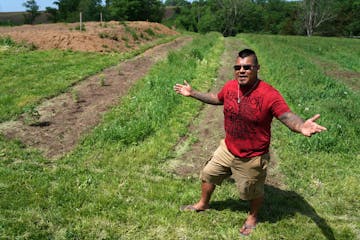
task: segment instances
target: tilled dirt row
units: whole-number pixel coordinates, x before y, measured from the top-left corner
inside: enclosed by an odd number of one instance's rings
[[[0,124],[0,132],[10,139],[18,139],[29,147],[33,147],[43,151],[45,156],[52,159],[59,158],[74,148],[83,134],[91,129],[99,123],[104,113],[111,107],[119,103],[119,99],[126,94],[131,86],[139,79],[145,76],[153,64],[160,60],[165,58],[170,50],[179,49],[187,43],[191,41],[191,38],[181,37],[169,43],[159,45],[147,51],[131,60],[123,62],[100,73],[84,80],[74,87],[70,92],[62,94],[52,99],[45,101],[36,109],[39,114],[36,124],[29,125],[25,120],[28,116],[23,115],[18,121],[11,121]]]

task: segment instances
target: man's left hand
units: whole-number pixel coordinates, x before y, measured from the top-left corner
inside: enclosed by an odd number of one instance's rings
[[[300,132],[305,136],[310,137],[314,134],[319,133],[323,131],[328,130],[326,128],[316,123],[315,121],[320,118],[320,114],[317,114],[305,121],[301,127],[301,128]]]

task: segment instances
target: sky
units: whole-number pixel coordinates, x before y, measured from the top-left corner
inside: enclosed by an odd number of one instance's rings
[[[25,7],[22,4],[27,1],[25,0],[0,0],[0,12],[19,12],[26,11]],[[57,6],[52,3],[57,0],[36,0],[37,5],[39,6],[39,10],[42,11],[46,9],[46,7],[55,7]]]
[[[27,1],[25,0],[0,0],[0,12],[19,12],[24,11],[26,10],[24,6],[22,4]],[[37,5],[40,7],[39,11],[45,10],[46,7],[54,7],[56,6],[52,3],[56,0],[36,0]]]
[[[19,12],[27,10],[21,5],[27,0],[0,0],[0,12]],[[52,3],[56,0],[36,0],[37,5],[40,7],[39,11],[45,10],[46,7],[57,7]]]

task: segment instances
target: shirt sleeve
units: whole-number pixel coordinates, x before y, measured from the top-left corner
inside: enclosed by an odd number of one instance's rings
[[[222,89],[217,95],[217,96],[219,100],[219,101],[224,102],[224,90]]]
[[[279,92],[275,90],[274,92],[274,96],[273,101],[271,105],[271,109],[273,116],[275,116],[277,118],[283,114],[287,112],[290,112],[291,110],[284,99]]]

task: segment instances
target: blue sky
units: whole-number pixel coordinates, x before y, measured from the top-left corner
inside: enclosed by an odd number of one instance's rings
[[[0,0],[0,12],[12,12],[25,11],[25,7],[22,6],[23,3],[27,1],[25,0]],[[45,10],[46,7],[55,7],[52,3],[56,0],[36,0],[36,2],[39,6],[41,11],[42,10]]]
[[[25,0],[0,0],[0,12],[10,12],[25,11],[25,7],[22,6],[23,3],[27,1]],[[39,5],[40,9],[41,10],[45,10],[46,7],[55,7],[52,3],[56,0],[36,0],[37,5]]]
[[[0,0],[0,12],[12,12],[25,11],[25,6],[24,8],[22,4],[27,1],[25,0]],[[40,9],[41,10],[45,10],[46,7],[57,7],[52,3],[57,0],[36,0],[37,5],[39,5]]]

